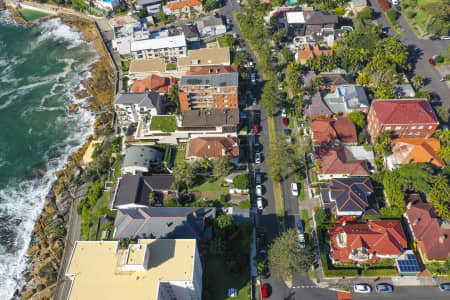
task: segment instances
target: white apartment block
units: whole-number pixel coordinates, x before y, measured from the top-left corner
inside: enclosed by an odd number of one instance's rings
[[[145,40],[135,41],[131,43],[131,52],[134,60],[150,59],[159,58],[164,58],[166,63],[172,63],[176,62],[178,57],[187,57],[187,45],[186,40],[184,34],[181,35],[172,36],[153,39],[149,39]]]

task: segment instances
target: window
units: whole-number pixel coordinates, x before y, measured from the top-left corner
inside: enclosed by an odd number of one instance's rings
[[[410,129],[416,129],[416,126],[411,126]]]
[[[230,106],[228,105],[224,105],[225,108],[228,108]]]
[[[401,126],[397,126],[396,125],[395,130],[401,130],[403,128]]]
[[[433,126],[428,126],[428,129],[432,129]]]
[[[419,126],[418,129],[423,129],[423,126]]]
[[[387,126],[386,128],[385,126],[385,130],[391,130],[391,126]]]

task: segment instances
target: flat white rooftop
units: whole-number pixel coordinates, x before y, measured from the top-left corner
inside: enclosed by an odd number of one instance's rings
[[[300,12],[288,12],[286,13],[287,21],[289,24],[300,23],[305,23],[304,14],[301,10]]]
[[[187,46],[186,41],[184,34],[175,36],[159,38],[136,41],[131,43],[131,51],[152,50],[166,48],[174,48],[183,47]]]

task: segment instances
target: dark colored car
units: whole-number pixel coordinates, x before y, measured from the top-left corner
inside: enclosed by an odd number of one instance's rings
[[[393,292],[393,288],[392,285],[384,283],[382,283],[377,285],[376,286],[376,291],[379,293],[391,293]]]
[[[429,60],[428,61],[431,66],[435,66],[436,64],[435,60],[433,58],[429,58]]]
[[[282,121],[284,126],[288,126],[289,121],[288,118],[282,118]]]
[[[302,220],[298,220],[297,223],[297,230],[299,234],[303,234],[304,233],[303,222]]]
[[[270,285],[268,284],[262,284],[261,287],[261,294],[263,299],[268,299],[270,296]]]

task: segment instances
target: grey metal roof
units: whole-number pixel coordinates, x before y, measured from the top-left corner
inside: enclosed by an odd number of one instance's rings
[[[131,238],[165,237],[169,234],[173,235],[178,238],[199,238],[204,236],[205,232],[205,218],[215,218],[217,210],[213,207],[149,207],[147,208],[142,208],[118,210],[115,221],[115,229],[114,239]]]
[[[304,100],[306,104],[306,113],[308,117],[310,117],[320,115],[332,115],[333,113],[327,105],[323,100],[319,92],[317,92],[313,94],[308,94],[304,96]]]
[[[205,109],[206,110],[188,110],[183,113],[182,127],[198,127],[219,126],[223,126],[227,125],[232,126],[236,126],[239,122],[239,109],[213,109],[209,110]]]
[[[132,105],[136,104],[143,107],[155,108],[159,110],[162,104],[162,100],[160,94],[152,91],[145,93],[121,93],[117,94],[114,104]]]
[[[143,167],[148,168],[152,164],[161,162],[164,158],[164,154],[159,150],[151,147],[147,147],[143,146],[141,147],[135,146],[127,148],[122,167]]]
[[[157,4],[162,2],[162,0],[138,0],[137,3],[138,5],[143,6],[148,5],[152,5]]]
[[[364,90],[364,87],[360,85],[342,85],[336,87],[335,93],[331,93],[324,96],[324,100],[328,106],[332,111],[336,113],[343,112],[347,112],[347,107],[348,109],[369,108],[369,102]]]
[[[186,75],[181,77],[180,86],[198,86],[198,85],[202,86],[223,87],[238,87],[238,82],[239,74],[237,71],[232,73],[211,74],[209,75]]]
[[[174,176],[170,175],[158,174],[154,174],[156,175],[147,176],[143,176],[143,180],[146,186],[147,185],[153,191],[168,191],[173,189],[171,187],[175,180]]]
[[[199,28],[201,30],[206,27],[215,26],[224,25],[224,23],[221,17],[217,17],[213,15],[207,17],[200,19],[202,20],[197,21],[197,25]]]

